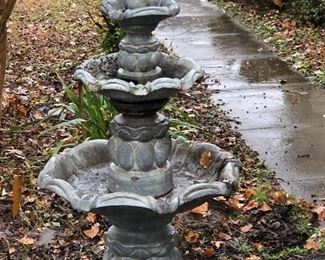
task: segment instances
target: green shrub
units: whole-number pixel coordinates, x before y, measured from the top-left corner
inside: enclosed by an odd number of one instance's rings
[[[285,3],[286,8],[287,12],[292,14],[299,19],[306,22],[312,22],[319,25],[324,25],[325,21],[325,0],[288,0]]]
[[[101,95],[97,95],[96,93],[89,91],[87,87],[83,87],[82,90],[81,97],[73,91],[71,87],[65,85],[64,89],[67,96],[70,102],[69,105],[71,109],[74,113],[77,119],[80,119],[80,124],[82,128],[84,134],[86,138],[91,139],[102,139],[107,138],[108,134],[108,126],[109,122],[113,119],[117,112],[111,104],[111,103],[107,101],[105,97]]]
[[[119,50],[119,43],[126,34],[123,30],[118,27],[118,22],[114,21],[110,19],[105,19],[105,23],[106,25],[107,26],[103,27],[102,34],[102,41],[101,46],[104,51],[108,53],[112,53],[120,51]]]
[[[77,94],[71,86],[64,83],[63,79],[59,77],[69,102],[68,104],[62,104],[60,108],[59,107],[60,114],[67,112],[72,113],[74,117],[57,124],[39,134],[42,135],[60,128],[66,128],[70,130],[70,136],[58,142],[57,146],[52,149],[50,153],[54,154],[58,153],[63,148],[73,146],[82,141],[93,139],[106,139],[110,136],[108,127],[110,122],[118,112],[115,109],[111,104],[108,99],[89,90],[84,85]],[[203,128],[196,126],[196,121],[186,113],[173,104],[169,103],[164,107],[164,112],[171,116],[170,120],[171,126],[169,130],[170,136],[174,138],[187,138],[188,135]],[[82,135],[76,135],[76,129],[82,130]]]
[[[266,11],[275,8],[279,8],[281,12],[291,15],[297,19],[304,22],[309,22],[313,23],[317,25],[325,26],[325,0],[266,0],[222,0],[225,2],[229,1],[238,2],[243,4],[248,3],[259,6],[261,11],[262,10]]]

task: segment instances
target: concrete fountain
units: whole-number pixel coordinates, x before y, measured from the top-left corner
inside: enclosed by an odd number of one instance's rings
[[[39,187],[53,191],[68,201],[75,210],[90,211],[106,216],[112,225],[105,234],[107,248],[102,259],[165,259],[176,260],[182,258],[177,246],[178,237],[177,233],[170,223],[175,214],[189,210],[216,196],[229,196],[237,185],[239,171],[237,162],[233,156],[212,144],[186,141],[182,139],[173,140],[168,136],[169,120],[158,111],[179,91],[189,89],[203,74],[202,68],[192,60],[162,53],[159,41],[151,34],[160,22],[169,17],[177,15],[180,10],[179,5],[173,0],[102,0],[101,11],[105,17],[117,20],[120,26],[127,32],[127,36],[120,42],[120,52],[85,61],[77,69],[74,76],[89,88],[108,98],[120,114],[116,116],[110,124],[111,137],[107,140],[88,141],[51,158],[39,176]],[[209,165],[202,165],[200,161],[204,153],[209,156]]]

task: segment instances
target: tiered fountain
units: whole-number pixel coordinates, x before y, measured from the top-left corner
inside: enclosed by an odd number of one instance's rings
[[[99,140],[89,141],[51,158],[39,176],[39,185],[57,193],[68,201],[75,210],[90,211],[106,216],[112,224],[105,236],[107,247],[103,259],[166,259],[175,260],[182,258],[177,246],[177,233],[170,223],[175,215],[197,206],[209,199],[217,195],[228,196],[232,192],[237,183],[239,173],[236,161],[231,154],[211,144],[173,140],[168,136],[169,122],[165,116],[157,112],[168,102],[169,98],[181,90],[185,90],[193,86],[194,82],[203,75],[202,68],[191,60],[161,53],[159,41],[151,34],[162,20],[178,14],[180,6],[173,0],[102,0],[101,11],[105,17],[117,20],[127,34],[120,44],[120,52],[85,61],[75,72],[75,78],[91,89],[107,97],[120,113],[110,124],[111,137],[107,140]],[[209,155],[211,160],[207,166],[199,162],[204,153]]]

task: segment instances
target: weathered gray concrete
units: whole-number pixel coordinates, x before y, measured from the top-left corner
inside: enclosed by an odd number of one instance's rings
[[[312,86],[299,74],[291,70],[289,65],[279,59],[261,42],[234,22],[215,6],[202,0],[179,0],[182,10],[180,15],[163,23],[156,32],[158,36],[174,49],[176,53],[194,59],[200,63],[208,74],[220,80],[220,85],[211,80],[211,87],[221,91],[213,97],[216,103],[224,103],[224,108],[231,117],[235,117],[243,123],[238,128],[251,147],[259,152],[260,156],[272,170],[276,171],[279,181],[287,191],[307,200],[317,199],[321,201],[325,196],[325,91]]]

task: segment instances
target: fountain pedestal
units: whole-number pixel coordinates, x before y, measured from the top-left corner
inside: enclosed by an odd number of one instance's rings
[[[104,254],[104,260],[135,259],[152,259],[159,260],[168,259],[179,260],[181,259],[181,255],[177,247],[178,245],[178,235],[175,229],[172,225],[168,224],[171,220],[171,216],[153,216],[149,218],[144,214],[142,218],[129,216],[124,218],[124,216],[115,223],[119,226],[113,224],[105,235],[105,240],[109,247]]]
[[[127,191],[146,196],[151,196],[158,197],[168,193],[173,189],[173,180],[168,159],[170,155],[172,147],[172,139],[168,136],[169,122],[162,114],[156,113],[152,113],[145,115],[131,115],[126,114],[117,115],[110,125],[110,131],[113,135],[108,142],[108,148],[111,153],[112,163],[109,168],[108,173],[109,188],[111,192]]]

